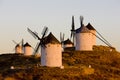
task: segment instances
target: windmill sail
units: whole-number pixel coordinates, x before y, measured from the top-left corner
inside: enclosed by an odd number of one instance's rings
[[[42,38],[45,38],[43,37],[47,34],[48,30],[48,27],[44,27],[43,31],[42,32]]]
[[[81,28],[83,25],[83,18],[84,20],[83,16],[80,16],[80,20]]]
[[[40,39],[40,38],[36,33],[32,31],[28,28],[27,28],[29,33],[36,39],[37,37],[38,39],[39,41]]]
[[[74,38],[75,27],[74,20],[74,16],[72,16],[72,24],[71,28],[72,26],[71,33],[71,37],[70,38],[74,37],[72,38]]]
[[[33,54],[36,55],[34,54],[38,53],[39,47],[40,47],[40,43],[36,43],[38,44],[36,46]]]
[[[42,37],[41,38],[39,37],[37,32],[34,32],[28,28],[28,32],[36,39],[36,38],[41,42],[37,43],[37,45],[36,46],[33,54],[39,53],[38,52],[38,51],[41,45],[43,48],[45,46],[44,42],[44,38],[48,31],[48,27],[44,27],[43,31],[42,32]]]
[[[72,39],[74,45],[75,41],[75,31],[76,33],[74,21],[74,16],[72,16],[72,24],[71,28],[72,26],[71,32],[70,39]]]
[[[101,38],[110,46],[113,46],[100,34],[96,29],[96,31]]]

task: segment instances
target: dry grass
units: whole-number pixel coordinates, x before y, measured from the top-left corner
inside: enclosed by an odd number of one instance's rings
[[[0,66],[1,64],[0,71],[0,79],[7,79],[12,78],[18,80],[54,80],[119,80],[120,78],[120,53],[115,51],[109,52],[111,51],[86,51],[88,52],[82,51],[69,51],[63,53],[63,65],[65,68],[63,69],[57,68],[39,67],[38,67],[35,65],[40,63],[40,58],[37,58],[33,56],[29,57],[27,57],[19,55],[10,55],[12,54],[5,55],[1,55],[0,58]],[[20,67],[22,68],[11,70],[10,67],[12,65],[14,65],[16,67]],[[27,67],[30,66],[29,68]],[[90,65],[92,66],[89,66]]]

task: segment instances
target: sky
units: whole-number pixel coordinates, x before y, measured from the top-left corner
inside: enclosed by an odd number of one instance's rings
[[[65,33],[65,39],[69,38],[70,36],[71,24],[72,20],[71,19],[73,14],[75,17],[75,27],[76,29],[80,27],[80,22],[79,17],[82,15],[84,18],[84,22],[83,20],[84,25],[86,25],[90,22],[94,28],[102,34],[119,52],[120,50],[120,36],[119,38],[120,32],[120,0],[0,0],[0,53],[10,53],[14,52],[14,48],[16,44],[13,43],[12,40],[15,40],[18,44],[22,39],[23,38],[25,42],[29,42],[34,48],[35,46],[37,44],[35,43],[39,41],[35,39],[28,33],[27,28],[28,26],[31,30],[35,31],[41,36],[42,29],[46,26],[49,28],[48,34],[50,32],[52,32],[59,40],[60,32]],[[97,45],[106,45],[103,43],[99,40],[97,40]]]

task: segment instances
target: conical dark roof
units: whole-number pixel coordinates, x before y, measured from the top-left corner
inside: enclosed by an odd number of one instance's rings
[[[90,30],[95,30],[95,29],[89,22],[88,25],[86,27]]]
[[[43,43],[46,44],[50,43],[55,44],[60,44],[60,43],[54,35],[50,32],[50,34],[46,37],[43,39]]]
[[[14,47],[20,47],[20,44],[18,44]]]
[[[27,41],[25,45],[24,43],[24,47],[28,46],[31,47],[31,46]]]
[[[85,26],[81,26],[80,28],[76,29],[76,33],[88,33],[89,31],[89,29]]]
[[[68,39],[64,41],[64,44],[73,44],[70,39]]]

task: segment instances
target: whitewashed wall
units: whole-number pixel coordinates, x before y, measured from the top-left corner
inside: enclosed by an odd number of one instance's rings
[[[25,56],[29,56],[32,55],[32,48],[29,46],[25,46],[24,49],[24,54]]]
[[[46,47],[42,47],[41,50],[41,64],[42,66],[55,67],[61,67],[62,65],[62,55],[61,48],[61,44],[47,44]]]
[[[93,45],[93,41],[94,41],[92,37],[92,34],[90,33],[77,33],[76,36],[76,48],[75,46],[76,50],[78,50],[82,51],[83,49],[83,51],[92,50]]]

